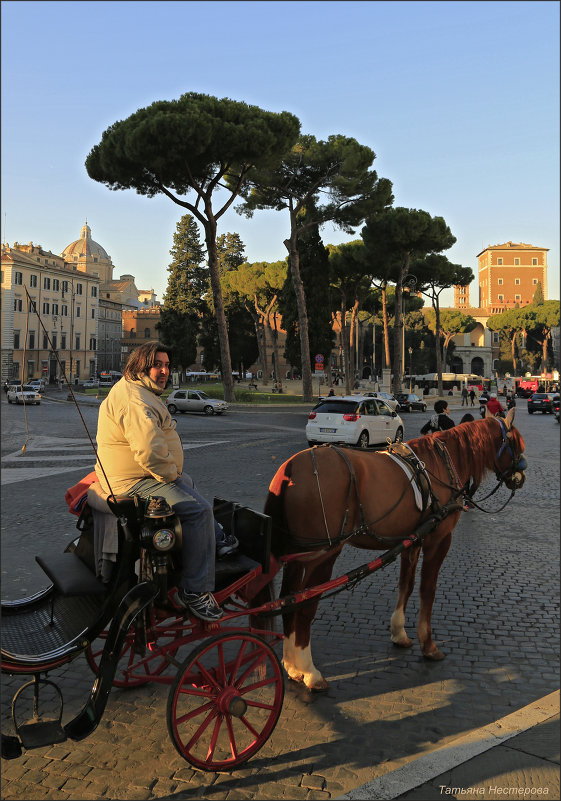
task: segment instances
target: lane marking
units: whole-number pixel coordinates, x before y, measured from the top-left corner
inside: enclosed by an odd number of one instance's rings
[[[434,779],[440,775],[497,746],[558,714],[560,701],[560,692],[558,690],[488,725],[469,732],[448,744],[413,760],[407,764],[358,787],[346,794],[337,797],[334,801],[389,801]]]

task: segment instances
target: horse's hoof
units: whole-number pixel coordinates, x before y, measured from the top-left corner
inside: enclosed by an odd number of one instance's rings
[[[326,680],[322,678],[322,679],[315,682],[307,689],[311,690],[313,692],[327,692],[329,689],[329,685]]]
[[[445,659],[445,654],[437,649],[429,653],[424,653],[423,656],[426,659],[432,661],[440,661]]]
[[[396,641],[392,640],[392,642],[395,647],[404,648],[409,648],[413,645],[413,641],[409,638],[407,637],[399,641]]]
[[[296,683],[301,684],[305,683],[304,682],[304,676],[302,673],[298,674],[292,674],[288,673],[288,678]]]

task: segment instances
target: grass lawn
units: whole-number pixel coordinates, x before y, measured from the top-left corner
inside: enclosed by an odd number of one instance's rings
[[[264,391],[248,389],[246,385],[241,386],[234,384],[236,403],[251,403],[258,404],[262,403],[283,404],[292,403],[303,403],[302,396],[298,395],[273,393],[272,390]],[[181,386],[182,389],[190,389],[203,391],[211,398],[222,400],[224,399],[224,388],[222,383],[218,382],[215,383],[203,382]],[[108,394],[110,388],[103,387],[101,388],[89,388],[84,391],[86,395],[103,398]],[[172,389],[170,388],[164,392],[163,397],[165,398],[171,393]]]

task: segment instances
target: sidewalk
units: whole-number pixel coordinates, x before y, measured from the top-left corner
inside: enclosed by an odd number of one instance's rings
[[[433,751],[340,797],[352,801],[393,801],[430,801],[443,798],[481,799],[488,801],[501,797],[518,798],[542,797],[557,801],[561,798],[559,774],[559,709],[560,693],[557,691],[495,722],[470,732],[449,744]]]

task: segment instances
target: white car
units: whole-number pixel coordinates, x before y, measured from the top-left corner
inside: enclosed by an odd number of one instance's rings
[[[328,397],[321,400],[310,413],[306,427],[306,435],[309,445],[321,443],[342,443],[366,448],[370,445],[387,444],[388,439],[393,442],[403,440],[404,430],[402,419],[383,399],[364,396],[353,395],[340,397]]]
[[[38,393],[42,393],[46,387],[46,383],[44,379],[35,379],[27,382],[28,386],[33,387]]]
[[[12,386],[8,389],[7,396],[8,404],[14,402],[17,404],[23,403],[40,405],[42,397],[33,387],[25,383],[23,386]]]
[[[188,412],[202,412],[207,415],[220,414],[228,410],[228,404],[224,401],[211,398],[203,391],[199,390],[193,390],[179,389],[171,392],[166,401],[167,407],[171,414]]]
[[[365,397],[372,397],[379,398],[385,401],[390,407],[394,411],[398,411],[399,402],[394,395],[388,393],[382,392],[366,392],[362,393]]]

